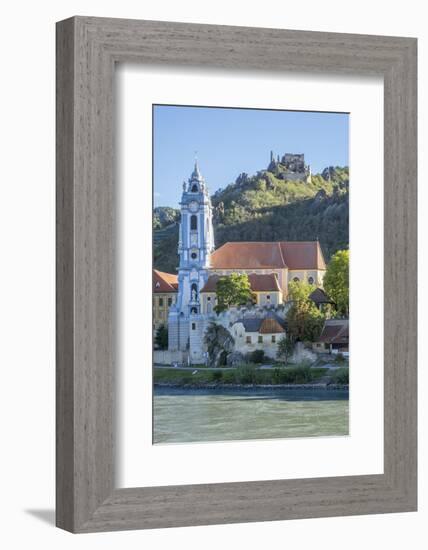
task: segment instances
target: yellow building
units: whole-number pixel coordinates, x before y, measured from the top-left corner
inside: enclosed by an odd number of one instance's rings
[[[255,296],[257,305],[271,305],[276,306],[283,303],[283,293],[278,281],[277,273],[257,274],[251,273],[248,277],[251,289]],[[201,312],[209,314],[213,312],[216,301],[216,288],[220,275],[215,274],[210,276],[207,282],[202,289],[200,293],[201,308]]]
[[[163,272],[157,270],[153,270],[153,322],[155,331],[162,325],[168,326],[168,315],[169,307],[176,302],[176,300],[178,289],[178,280],[177,275]]]
[[[249,278],[253,277],[254,285],[258,281],[260,290],[252,287],[254,292],[258,293],[257,302],[264,305],[268,303],[279,304],[287,300],[288,292],[288,284],[292,281],[306,282],[322,288],[326,267],[322,251],[318,241],[281,241],[279,242],[227,242],[211,254],[209,271],[210,275],[225,276],[235,272],[248,274]],[[266,284],[270,284],[267,279],[258,279],[254,276],[268,276],[275,275],[278,287],[278,292],[271,288],[265,289]],[[270,300],[274,299],[278,302],[267,302],[267,296],[270,296]]]

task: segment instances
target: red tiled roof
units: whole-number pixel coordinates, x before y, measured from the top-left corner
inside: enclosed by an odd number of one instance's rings
[[[158,293],[169,293],[178,291],[178,280],[177,275],[163,272],[157,270],[153,270],[153,292]]]
[[[259,331],[259,333],[264,334],[275,334],[284,333],[285,331],[284,329],[275,318],[265,318],[262,322]]]
[[[230,242],[226,243],[211,254],[211,265],[213,269],[243,269],[288,268],[291,270],[318,269],[325,270],[326,266],[319,242],[315,241],[294,242],[292,241],[283,241],[279,242]]]
[[[276,292],[281,290],[278,281],[276,274],[273,273],[269,274],[253,274],[247,275],[250,283],[251,289],[254,292],[268,292],[266,291]],[[220,277],[219,275],[211,275],[206,283],[200,292],[215,292],[216,290],[217,283]]]
[[[329,321],[327,320],[324,325],[322,332],[317,342],[332,343],[338,343],[347,344],[349,341],[349,320],[339,320]]]

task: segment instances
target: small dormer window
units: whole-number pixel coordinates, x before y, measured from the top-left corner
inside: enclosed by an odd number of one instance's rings
[[[160,286],[160,284],[158,280],[155,285],[156,288],[159,288]]]

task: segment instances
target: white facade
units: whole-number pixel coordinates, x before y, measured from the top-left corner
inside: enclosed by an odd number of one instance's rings
[[[212,208],[207,186],[199,170],[197,162],[188,181],[183,183],[183,191],[180,204],[181,210],[181,218],[178,249],[179,259],[178,282],[179,287],[176,304],[169,309],[169,343],[168,350],[173,351],[181,351],[188,350],[192,362],[201,362],[203,358],[203,334],[205,329],[201,311],[200,291],[208,280],[208,274],[210,255],[214,249],[214,235],[212,221]]]

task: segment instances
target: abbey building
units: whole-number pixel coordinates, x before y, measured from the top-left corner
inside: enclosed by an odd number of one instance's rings
[[[277,242],[229,242],[216,249],[212,222],[212,206],[206,183],[196,162],[189,180],[184,183],[180,205],[181,215],[178,250],[179,262],[177,279],[172,275],[157,273],[158,290],[163,291],[162,304],[168,303],[168,348],[170,352],[187,352],[191,363],[202,363],[206,354],[204,339],[205,330],[212,321],[223,322],[245,352],[260,348],[273,357],[279,339],[285,332],[284,322],[277,310],[287,302],[289,281],[306,281],[321,288],[326,266],[318,241],[296,242],[285,241]],[[254,313],[236,311],[231,315],[216,316],[214,309],[216,301],[216,286],[218,278],[235,272],[248,274],[251,287],[257,301]]]

